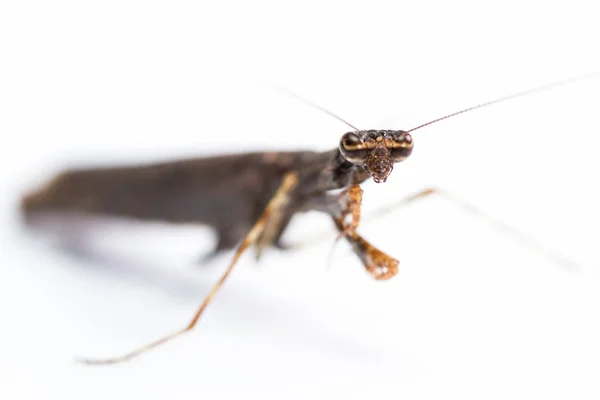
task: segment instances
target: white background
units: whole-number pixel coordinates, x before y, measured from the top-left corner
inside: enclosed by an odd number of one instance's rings
[[[414,156],[396,168],[386,184],[365,183],[362,234],[401,261],[399,274],[389,282],[373,282],[344,243],[337,244],[329,266],[327,260],[335,238],[328,219],[317,214],[295,219],[286,239],[304,246],[291,252],[269,251],[258,265],[250,255],[245,256],[194,332],[127,364],[97,368],[74,364],[74,355],[113,357],[183,326],[228,262],[227,253],[203,269],[194,262],[215,243],[206,228],[148,225],[101,225],[86,236],[98,259],[82,259],[58,250],[49,237],[22,229],[17,209],[20,195],[69,165],[127,163],[255,149],[332,149],[347,126],[269,87],[282,85],[336,112],[360,128],[408,129],[459,109],[536,86],[599,70],[597,14],[591,2],[569,1],[560,6],[527,1],[382,3],[316,2],[142,2],[120,0],[91,3],[74,1],[7,1],[0,6],[1,257],[0,262],[0,399],[263,398],[598,398],[600,394],[600,282],[598,173],[600,80],[596,77],[469,113],[415,132]],[[447,189],[577,263],[572,270],[441,199],[433,198],[382,214],[376,210],[432,184]]]

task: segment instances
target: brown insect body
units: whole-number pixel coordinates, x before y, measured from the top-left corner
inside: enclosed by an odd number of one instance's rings
[[[345,149],[344,138],[339,149],[325,152],[312,152],[308,151],[288,152],[244,153],[143,165],[68,170],[60,174],[43,188],[28,195],[23,199],[22,208],[27,220],[44,213],[64,213],[124,217],[142,220],[205,224],[215,229],[218,236],[216,251],[232,248],[241,241],[259,217],[277,189],[284,175],[291,171],[298,171],[299,181],[284,215],[279,216],[276,226],[271,228],[268,240],[261,240],[260,248],[273,244],[281,246],[280,238],[293,215],[300,211],[317,210],[332,213],[340,213],[340,205],[326,193],[331,190],[344,188],[364,182],[370,175],[365,168],[368,164],[378,175],[373,175],[377,181],[381,175],[380,163],[392,164],[391,134],[397,132],[394,137],[401,137],[400,131],[360,131],[343,136],[358,135],[359,143]],[[343,156],[354,152],[363,154],[366,164],[349,162]],[[366,158],[367,153],[374,153],[371,160]]]

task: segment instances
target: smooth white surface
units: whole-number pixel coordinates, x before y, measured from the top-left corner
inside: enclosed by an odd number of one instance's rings
[[[363,235],[402,261],[399,276],[388,282],[372,282],[343,242],[337,245],[329,267],[326,262],[335,237],[326,218],[312,214],[294,221],[287,240],[307,246],[288,253],[269,251],[258,265],[246,255],[193,333],[129,363],[105,368],[87,368],[73,363],[73,356],[111,356],[123,353],[184,325],[229,260],[226,254],[203,270],[193,260],[211,248],[214,239],[205,228],[105,225],[87,238],[106,262],[78,259],[57,250],[45,237],[22,230],[16,208],[20,195],[68,165],[133,162],[254,149],[327,149],[336,146],[345,125],[269,88],[269,84],[280,84],[341,115],[360,128],[408,129],[461,108],[568,77],[599,70],[597,40],[600,35],[592,2],[570,1],[563,9],[541,2],[419,2],[418,8],[393,2],[350,5],[346,2],[249,3],[141,2],[119,0],[91,4],[78,2],[4,2],[0,8],[0,109],[2,202],[0,280],[0,399],[240,398],[598,398],[600,394],[600,283],[598,170],[600,85],[598,77],[480,110],[416,131],[414,156],[396,168],[387,184],[365,183]],[[437,197],[374,218],[377,209],[431,184],[446,188],[580,264],[578,271],[570,271]]]

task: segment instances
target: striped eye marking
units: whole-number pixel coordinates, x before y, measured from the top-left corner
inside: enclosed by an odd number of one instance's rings
[[[390,147],[393,149],[409,149],[413,147],[413,141],[411,136],[409,133],[401,131],[402,133],[398,136],[394,138]]]
[[[356,133],[352,132],[348,132],[341,137],[339,149],[342,155],[346,160],[354,164],[360,164],[364,163],[367,159],[368,155],[368,146],[364,142],[362,138]]]
[[[352,132],[349,132],[344,135],[341,140],[341,146],[344,150],[348,151],[363,150],[367,149],[368,147],[358,135]]]

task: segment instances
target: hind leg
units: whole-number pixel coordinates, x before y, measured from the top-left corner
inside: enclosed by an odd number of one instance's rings
[[[285,175],[281,184],[261,215],[260,217],[240,242],[228,267],[220,278],[214,285],[200,306],[195,313],[192,319],[185,327],[120,357],[104,359],[80,359],[79,361],[86,364],[113,364],[127,361],[176,338],[192,330],[196,325],[205,310],[228,277],[242,255],[249,246],[256,242],[268,224],[273,223],[271,219],[275,216],[284,213],[284,209],[289,206],[292,193],[298,183],[298,176],[296,172],[292,172]]]

